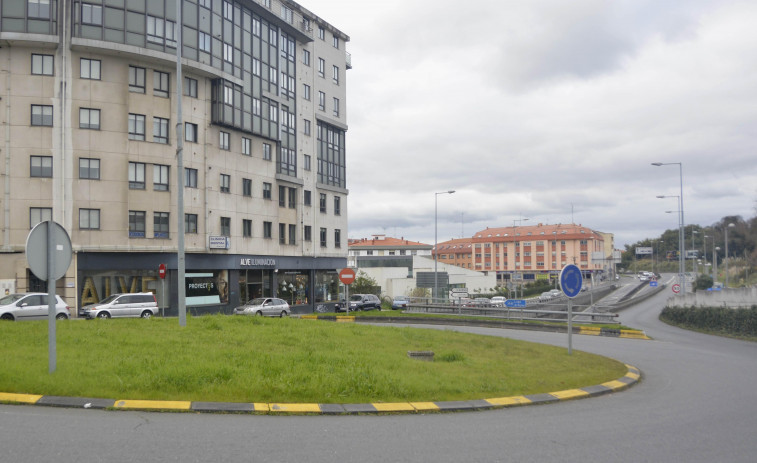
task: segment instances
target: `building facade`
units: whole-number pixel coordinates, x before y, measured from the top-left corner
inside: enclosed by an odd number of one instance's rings
[[[358,257],[411,256],[431,256],[433,247],[432,245],[406,240],[403,238],[398,238],[388,237],[382,234],[376,234],[370,239],[365,238],[349,240],[348,266],[353,267],[358,267]]]
[[[90,303],[117,292],[154,291],[167,314],[176,309],[178,228],[185,228],[187,309],[193,313],[228,311],[240,302],[262,294],[283,297],[301,313],[338,299],[337,269],[345,267],[347,251],[346,125],[346,71],[352,67],[346,47],[349,37],[297,3],[286,0],[182,0],[182,21],[177,21],[176,0],[3,0],[0,9],[0,150],[4,188],[1,217],[0,280],[13,282],[16,291],[45,289],[45,285],[28,270],[24,253],[26,236],[37,223],[52,219],[65,227],[71,239],[75,256],[67,274],[58,283],[58,292],[72,307]],[[181,73],[182,123],[178,125],[176,46],[181,43]],[[183,139],[183,170],[177,171],[177,136]],[[178,217],[178,193],[183,195],[185,217]],[[160,263],[169,269],[163,282],[157,277]]]
[[[587,277],[593,275],[603,275],[608,269],[607,265],[611,262],[611,256],[606,256],[605,235],[599,233],[581,225],[571,224],[540,224],[533,226],[524,226],[489,228],[475,233],[470,240],[454,240],[437,244],[439,261],[453,265],[460,265],[478,271],[496,273],[498,285],[540,279],[556,279],[564,266],[570,264],[578,265]]]

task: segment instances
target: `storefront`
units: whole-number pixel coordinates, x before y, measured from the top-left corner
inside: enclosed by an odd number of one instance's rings
[[[339,258],[197,254],[187,254],[185,258],[185,287],[187,312],[196,315],[208,313],[231,313],[233,308],[253,298],[262,296],[279,297],[288,301],[294,313],[313,313],[319,304],[331,309],[340,298],[340,286],[337,271],[346,266],[346,258]],[[77,275],[77,306],[81,306],[101,300],[114,293],[135,292],[153,292],[166,316],[178,315],[177,260],[176,254],[150,253],[76,253]],[[159,264],[164,264],[167,270],[165,279],[161,279],[158,274]]]

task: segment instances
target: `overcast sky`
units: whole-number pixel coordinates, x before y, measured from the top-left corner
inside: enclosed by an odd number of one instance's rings
[[[434,244],[434,192],[457,190],[453,195],[438,195],[438,241],[467,236],[488,227],[575,222],[599,231],[615,233],[616,248],[678,228],[677,198],[657,199],[656,195],[679,195],[679,166],[651,167],[652,162],[683,163],[684,222],[708,226],[726,215],[755,216],[757,199],[757,1],[677,0],[455,0],[299,0],[302,5],[350,36],[353,69],[347,72],[347,169],[349,238],[362,238],[378,233]]]

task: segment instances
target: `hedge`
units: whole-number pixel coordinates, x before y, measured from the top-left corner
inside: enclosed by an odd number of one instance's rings
[[[734,309],[722,307],[715,307],[703,308],[689,307],[679,308],[667,307],[661,312],[660,319],[669,323],[699,329],[719,331],[732,335],[741,336],[757,336],[757,305],[744,309]]]

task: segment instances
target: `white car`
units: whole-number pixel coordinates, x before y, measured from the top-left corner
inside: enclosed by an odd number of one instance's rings
[[[18,320],[38,320],[47,319],[49,310],[48,299],[48,294],[44,293],[13,293],[0,298],[0,320],[7,320],[11,321]],[[68,319],[70,316],[70,309],[60,296],[56,295],[56,319]]]
[[[278,298],[268,298],[262,297],[250,300],[244,305],[235,308],[233,314],[238,315],[271,316],[282,317],[287,316],[291,313],[289,304],[285,300]]]
[[[492,306],[495,307],[505,307],[506,297],[502,296],[493,296],[490,301]]]
[[[99,318],[104,319],[126,317],[134,317],[149,318],[158,314],[158,306],[155,295],[149,291],[145,293],[122,293],[114,294],[99,302],[81,307],[78,312],[79,316],[90,319]]]
[[[545,292],[544,292],[538,297],[538,301],[540,302],[544,302],[548,301],[552,299],[552,293],[549,291]]]

